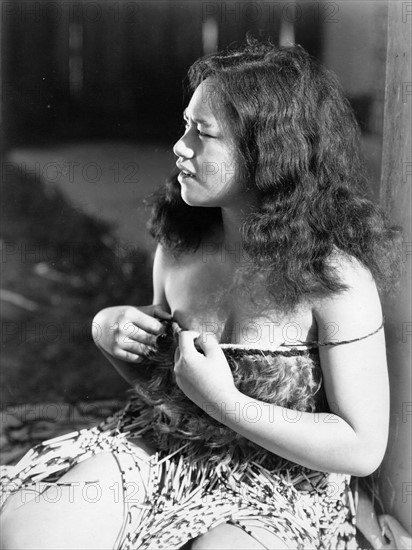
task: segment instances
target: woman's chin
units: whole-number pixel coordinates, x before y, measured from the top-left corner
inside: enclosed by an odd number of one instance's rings
[[[199,189],[197,189],[197,193],[193,188],[188,188],[188,187],[185,183],[181,183],[181,196],[184,202],[190,206],[204,206],[202,199],[199,196]]]
[[[206,197],[202,197],[200,193],[193,190],[189,190],[182,186],[181,191],[181,198],[187,205],[195,207],[214,207],[220,206]]]
[[[183,200],[187,205],[192,206],[196,206],[200,207],[202,206],[206,206],[200,199],[199,201],[199,197],[195,197],[190,194],[191,193],[186,193],[182,191],[181,196]]]
[[[190,206],[203,207],[214,207],[219,205],[209,197],[204,195],[202,186],[196,185],[194,178],[190,178],[191,182],[189,184],[189,177],[185,180],[180,182],[181,186],[181,197],[184,202]]]

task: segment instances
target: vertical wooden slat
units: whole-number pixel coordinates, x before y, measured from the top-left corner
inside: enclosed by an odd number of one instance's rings
[[[388,14],[387,57],[381,191],[381,203],[393,223],[402,225],[404,233],[404,245],[403,254],[404,268],[399,295],[385,303],[386,330],[391,391],[391,421],[390,438],[387,453],[379,475],[380,487],[383,495],[386,511],[402,522],[405,528],[411,530],[412,509],[411,434],[412,415],[411,378],[411,343],[412,339],[411,282],[412,239],[411,224],[411,192],[412,170],[411,137],[412,87],[411,62],[411,36],[412,2],[390,1]]]
[[[4,104],[3,93],[3,85],[2,62],[2,44],[4,35],[3,16],[0,21],[0,96],[1,100],[0,107],[0,169],[3,170],[3,161],[4,139],[3,114]],[[2,0],[0,0],[0,13],[3,14],[3,4]],[[0,179],[2,176],[2,171],[0,174]]]

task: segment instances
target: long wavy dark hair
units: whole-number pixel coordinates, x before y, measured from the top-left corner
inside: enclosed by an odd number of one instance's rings
[[[209,55],[198,60],[191,66],[188,74],[191,92],[207,77],[213,81],[211,105],[215,115],[229,130],[237,151],[238,176],[245,186],[254,186],[258,199],[257,204],[242,225],[242,245],[251,261],[248,268],[249,275],[258,272],[266,274],[266,285],[275,301],[286,309],[293,308],[304,298],[342,291],[345,287],[331,258],[338,252],[361,261],[371,272],[381,291],[390,288],[399,276],[401,231],[388,225],[379,207],[366,198],[367,184],[359,157],[359,129],[352,109],[335,76],[321,66],[301,46],[277,47],[270,43],[250,39],[241,48]],[[207,238],[212,227],[221,222],[220,208],[189,207],[181,198],[179,184],[174,173],[168,180],[157,196],[149,229],[155,239],[177,254],[197,249]]]

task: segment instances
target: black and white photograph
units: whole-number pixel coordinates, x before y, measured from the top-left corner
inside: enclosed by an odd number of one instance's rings
[[[0,550],[412,550],[412,279],[411,183],[412,179],[412,1],[397,0],[0,0],[1,334],[0,379]]]

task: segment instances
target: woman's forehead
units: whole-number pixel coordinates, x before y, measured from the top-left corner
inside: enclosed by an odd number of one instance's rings
[[[211,124],[217,121],[213,113],[211,105],[214,84],[206,78],[196,89],[185,111],[186,115],[196,122],[205,122]]]

